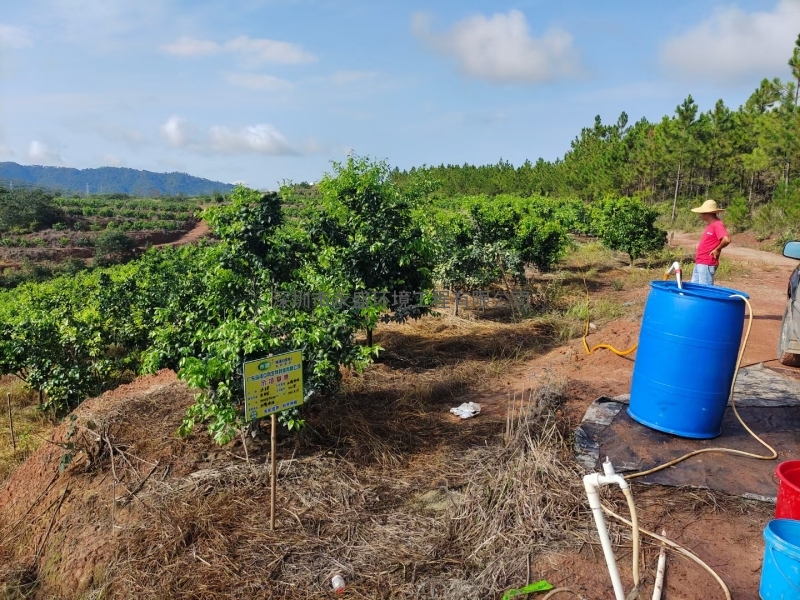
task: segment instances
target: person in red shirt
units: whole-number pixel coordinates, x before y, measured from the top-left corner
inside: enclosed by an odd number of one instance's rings
[[[730,243],[730,237],[718,215],[725,209],[719,209],[714,200],[707,200],[699,207],[691,209],[693,213],[698,213],[706,224],[696,250],[695,266],[692,275],[692,283],[697,283],[709,285],[714,285],[714,275],[719,263],[719,259],[722,249]]]

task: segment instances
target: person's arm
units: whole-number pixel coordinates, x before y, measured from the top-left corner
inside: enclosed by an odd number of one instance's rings
[[[723,234],[719,241],[718,245],[710,252],[711,256],[718,260],[722,249],[729,245],[731,241],[726,229],[722,226],[720,227],[721,231],[719,232]]]
[[[719,257],[723,248],[730,244],[730,236],[724,236],[720,241],[717,247],[709,253],[716,259],[719,259]]]

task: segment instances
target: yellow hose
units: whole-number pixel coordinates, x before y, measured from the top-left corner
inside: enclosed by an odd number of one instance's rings
[[[627,488],[622,490],[625,496],[631,516],[633,545],[632,554],[632,571],[634,586],[638,586],[640,582],[639,565],[640,540],[638,522],[638,517],[633,498],[631,488]]]
[[[609,344],[597,344],[590,349],[587,342],[589,330],[590,321],[588,313],[589,299],[589,293],[585,278],[584,279],[584,286],[586,291],[587,301],[587,316],[584,334],[582,339],[583,345],[587,355],[590,355],[599,349],[606,349],[619,356],[626,356],[634,351],[638,348],[638,344],[635,344],[626,350],[619,350]],[[664,273],[663,280],[668,279],[668,274]]]

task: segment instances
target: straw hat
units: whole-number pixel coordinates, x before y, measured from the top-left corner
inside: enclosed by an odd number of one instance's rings
[[[717,203],[713,200],[705,200],[701,206],[696,208],[692,208],[691,211],[695,213],[717,213],[722,212],[726,209],[721,209],[717,207]]]

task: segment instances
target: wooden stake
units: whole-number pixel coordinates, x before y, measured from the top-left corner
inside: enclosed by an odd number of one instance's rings
[[[9,420],[11,437],[13,449],[14,454],[16,454],[16,447],[15,434],[13,424],[13,417],[11,404],[10,397],[10,393],[7,393],[7,400]]]
[[[271,483],[270,525],[270,530],[275,530],[275,516],[276,494],[276,442],[277,416],[274,412],[271,416],[271,475],[270,479]]]

